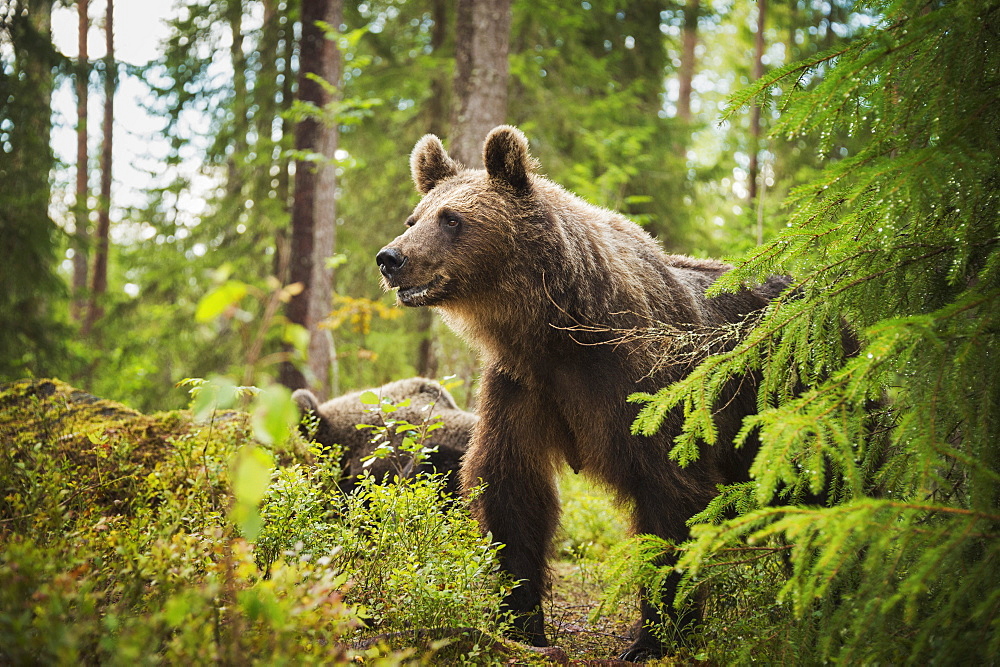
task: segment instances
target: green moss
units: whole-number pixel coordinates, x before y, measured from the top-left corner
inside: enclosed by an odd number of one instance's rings
[[[64,472],[67,493],[86,496],[86,503],[110,511],[127,511],[137,489],[136,482],[154,471],[159,464],[172,454],[173,442],[191,432],[192,426],[189,415],[177,411],[146,416],[119,403],[98,398],[57,380],[43,379],[18,381],[0,387],[0,432],[6,456],[30,469],[29,460],[38,466],[42,457],[49,473]]]
[[[6,460],[14,474],[8,478],[2,495],[15,497],[28,488],[38,489],[36,477],[41,474],[48,476],[61,495],[58,502],[70,510],[120,514],[133,512],[135,507],[160,494],[158,490],[200,483],[215,486],[214,496],[224,492],[225,466],[221,463],[241,445],[253,441],[246,413],[231,411],[219,413],[206,423],[196,423],[189,410],[162,412],[145,415],[122,404],[96,397],[56,379],[31,379],[0,385],[0,440]],[[310,459],[305,443],[296,441],[279,452],[282,463],[289,464]]]

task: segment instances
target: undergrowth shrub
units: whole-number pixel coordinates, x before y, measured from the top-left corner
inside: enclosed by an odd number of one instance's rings
[[[284,560],[318,562],[336,571],[351,573],[344,599],[362,609],[368,628],[385,634],[414,628],[471,627],[495,630],[502,623],[497,611],[509,585],[497,569],[496,546],[483,538],[463,503],[443,497],[444,481],[438,476],[423,476],[380,484],[371,476],[363,476],[354,490],[345,494],[334,488],[322,493],[314,483],[313,476],[303,465],[278,470],[260,509],[265,523],[256,547],[257,563],[265,569]]]
[[[49,381],[27,381],[0,388],[0,613],[0,664],[132,663],[339,664],[360,660],[391,664],[431,661],[439,651],[450,651],[448,661],[491,662],[484,648],[502,624],[496,610],[509,585],[497,573],[496,547],[483,538],[462,502],[443,499],[438,478],[422,478],[381,486],[366,478],[350,496],[338,491],[337,454],[300,440],[292,423],[274,430],[285,439],[260,435],[283,417],[287,392],[252,393],[245,413],[208,408],[206,422],[192,421],[189,413],[145,416]],[[439,641],[418,634],[429,628],[466,628],[473,642],[447,635]]]
[[[400,480],[395,484],[377,484],[371,476],[364,477],[357,491],[344,497],[344,518],[334,529],[340,550],[333,558],[346,571],[351,572],[355,586],[347,597],[366,608],[374,623],[388,630],[399,630],[409,627],[435,627],[452,625],[495,628],[502,624],[497,611],[511,584],[500,575],[496,555],[498,547],[482,537],[478,524],[470,519],[465,502],[443,497],[444,481],[440,476],[419,476],[414,480]]]

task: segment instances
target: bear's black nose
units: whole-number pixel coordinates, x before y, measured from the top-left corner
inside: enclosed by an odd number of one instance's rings
[[[377,263],[381,272],[386,278],[391,280],[394,276],[405,263],[407,259],[396,248],[386,247],[379,251],[376,257]]]

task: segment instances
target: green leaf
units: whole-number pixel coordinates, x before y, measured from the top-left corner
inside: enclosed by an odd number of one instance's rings
[[[164,618],[169,625],[175,628],[181,626],[185,621],[191,608],[190,602],[186,595],[180,594],[169,598],[164,606]]]
[[[268,387],[258,394],[253,404],[251,420],[255,437],[264,444],[273,445],[281,445],[286,441],[297,426],[299,419],[298,405],[292,400],[290,391],[284,386],[275,384]]]
[[[263,528],[264,523],[258,506],[244,503],[236,503],[230,514],[231,521],[236,525],[240,532],[248,541],[253,542],[257,540]]]
[[[202,323],[208,322],[223,314],[226,310],[240,302],[247,294],[250,287],[241,281],[229,280],[224,283],[201,298],[196,309],[195,318],[197,322]]]
[[[273,456],[264,448],[254,445],[243,445],[235,455],[231,470],[231,480],[233,493],[238,503],[253,505],[259,504],[266,494],[270,484],[271,476],[275,466]]]
[[[301,325],[288,322],[284,326],[282,330],[282,340],[287,343],[291,344],[294,348],[304,356],[309,344],[310,336],[308,329]]]
[[[235,405],[238,393],[238,387],[231,379],[224,377],[213,377],[192,390],[194,397],[191,408],[195,421],[205,421],[213,412],[230,408]]]

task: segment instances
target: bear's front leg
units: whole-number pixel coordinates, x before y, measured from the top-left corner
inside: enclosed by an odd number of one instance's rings
[[[485,487],[472,503],[472,512],[484,531],[490,531],[493,540],[504,545],[498,554],[502,568],[520,583],[504,601],[504,608],[515,614],[515,638],[539,646],[547,646],[541,606],[542,598],[548,587],[548,554],[559,516],[558,495],[554,484],[553,451],[558,451],[558,438],[566,436],[554,411],[543,409],[543,402],[510,377],[495,369],[487,369],[482,380],[479,402],[480,420],[475,430],[462,469],[463,486],[466,492],[483,483]]]

